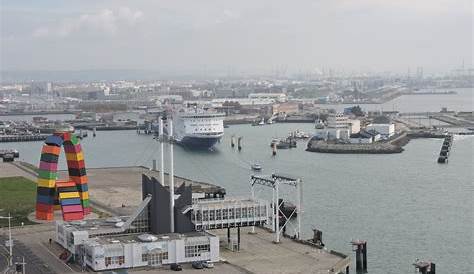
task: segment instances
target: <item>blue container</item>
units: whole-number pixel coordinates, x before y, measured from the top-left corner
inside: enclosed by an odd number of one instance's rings
[[[48,136],[45,141],[46,144],[61,147],[63,143],[63,139],[61,137],[54,135],[50,136]]]
[[[55,205],[54,204],[55,197],[54,196],[38,195],[37,196],[37,202],[39,203],[51,205]]]
[[[80,205],[81,203],[81,202],[80,198],[70,198],[68,199],[63,199],[60,201],[62,206],[69,205]]]

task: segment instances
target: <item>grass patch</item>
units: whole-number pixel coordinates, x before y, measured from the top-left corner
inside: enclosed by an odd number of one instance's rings
[[[36,183],[23,177],[5,177],[0,179],[0,216],[8,216],[8,212],[13,217],[11,221],[12,226],[19,226],[23,222],[25,225],[30,224],[35,224],[27,219],[28,214],[29,214],[35,210],[36,198]],[[8,227],[8,220],[4,219],[0,219],[0,227]]]

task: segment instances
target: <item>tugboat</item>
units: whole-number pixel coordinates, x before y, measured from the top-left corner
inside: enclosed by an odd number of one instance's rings
[[[260,171],[262,170],[262,166],[260,165],[261,164],[255,163],[251,165],[251,169],[255,171]]]

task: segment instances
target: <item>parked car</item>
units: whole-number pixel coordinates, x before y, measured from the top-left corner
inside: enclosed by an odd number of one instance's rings
[[[174,271],[182,271],[182,269],[181,265],[173,263],[173,264],[170,265],[170,269]]]
[[[214,268],[214,264],[210,261],[203,261],[202,264],[205,268]]]
[[[195,269],[203,269],[204,267],[202,262],[198,261],[194,262],[192,262],[192,267]]]

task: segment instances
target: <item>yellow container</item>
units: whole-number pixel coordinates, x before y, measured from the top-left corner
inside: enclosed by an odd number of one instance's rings
[[[81,200],[89,199],[89,195],[88,192],[79,192],[79,197],[80,195]]]
[[[59,193],[59,198],[62,199],[75,198],[79,198],[79,193],[77,192],[62,192],[64,193]]]
[[[54,188],[55,186],[56,181],[54,180],[38,178],[37,183],[38,186],[41,187]]]
[[[79,161],[84,160],[83,152],[78,152],[80,153],[66,153],[66,159],[69,161]]]

